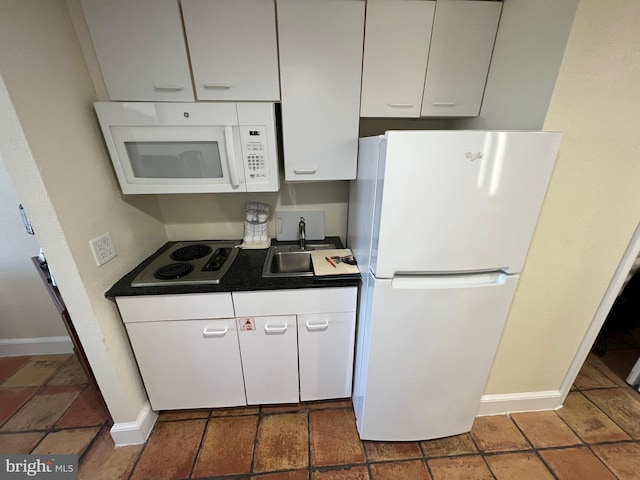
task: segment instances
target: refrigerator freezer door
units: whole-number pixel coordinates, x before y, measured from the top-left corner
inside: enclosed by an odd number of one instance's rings
[[[514,274],[521,271],[560,144],[561,134],[553,132],[421,131],[389,131],[385,148],[378,162],[378,176],[384,179],[382,187],[377,189],[376,205],[380,205],[374,216],[371,268],[377,278],[390,278],[397,272],[437,273],[446,272],[465,272],[501,269]]]
[[[362,342],[358,346],[354,388],[354,404],[360,436],[362,440],[395,441],[424,440],[454,435],[470,431],[480,402],[518,279],[518,275],[504,275],[480,274],[457,285],[454,277],[444,276],[439,284],[437,276],[396,278],[392,280],[369,278],[366,304],[361,306],[358,337]]]

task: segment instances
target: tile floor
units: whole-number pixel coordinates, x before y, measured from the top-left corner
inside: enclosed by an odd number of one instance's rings
[[[600,352],[602,361],[617,375],[622,379],[626,378],[640,356],[640,326],[629,330],[606,330],[602,331],[592,351]]]
[[[76,453],[80,459],[80,478],[93,480],[138,479],[313,480],[393,480],[512,479],[517,480],[574,479],[578,480],[640,479],[640,394],[625,384],[594,354],[588,358],[561,410],[477,418],[472,433],[433,441],[392,443],[359,441],[349,399],[288,406],[251,407],[162,413],[146,445],[115,448],[108,433],[107,418],[75,358],[69,354],[48,356],[0,358],[0,453]]]

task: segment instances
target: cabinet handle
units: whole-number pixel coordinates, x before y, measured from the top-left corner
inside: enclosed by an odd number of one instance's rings
[[[154,90],[157,91],[179,91],[184,90],[184,87],[180,85],[154,85]]]
[[[412,108],[416,105],[413,104],[405,103],[388,103],[388,106],[392,108]]]
[[[264,328],[265,332],[268,333],[282,333],[286,332],[287,328],[287,324],[282,325],[272,326],[268,324],[266,324]]]
[[[306,175],[311,175],[316,173],[318,168],[314,167],[310,167],[312,168],[294,168],[294,172],[295,174]]]
[[[432,102],[431,105],[437,107],[451,107],[456,106],[456,102]]]
[[[229,327],[225,327],[225,328],[221,330],[217,329],[207,329],[209,328],[204,329],[203,333],[203,337],[206,338],[221,337],[225,336],[228,331]]]
[[[216,84],[208,83],[203,85],[204,89],[228,89],[232,88],[232,85],[230,84]]]
[[[324,322],[320,323],[314,323],[310,321],[306,321],[306,328],[310,331],[319,331],[328,329],[329,323],[325,318]]]

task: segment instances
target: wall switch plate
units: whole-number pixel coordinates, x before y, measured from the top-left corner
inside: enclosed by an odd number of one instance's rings
[[[319,211],[277,211],[275,215],[276,225],[276,239],[283,241],[295,241],[299,239],[298,230],[299,222],[301,217],[305,218],[306,230],[306,240],[325,240],[324,210]]]
[[[116,257],[117,254],[113,242],[109,233],[106,233],[90,241],[90,245],[95,259],[98,266],[102,265]]]

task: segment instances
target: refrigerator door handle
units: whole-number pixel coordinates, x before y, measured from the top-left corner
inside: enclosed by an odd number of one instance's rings
[[[434,289],[441,288],[445,289],[500,286],[504,284],[508,277],[502,270],[494,271],[463,274],[428,274],[424,275],[410,274],[396,274],[392,279],[391,284],[392,288],[403,289]]]

